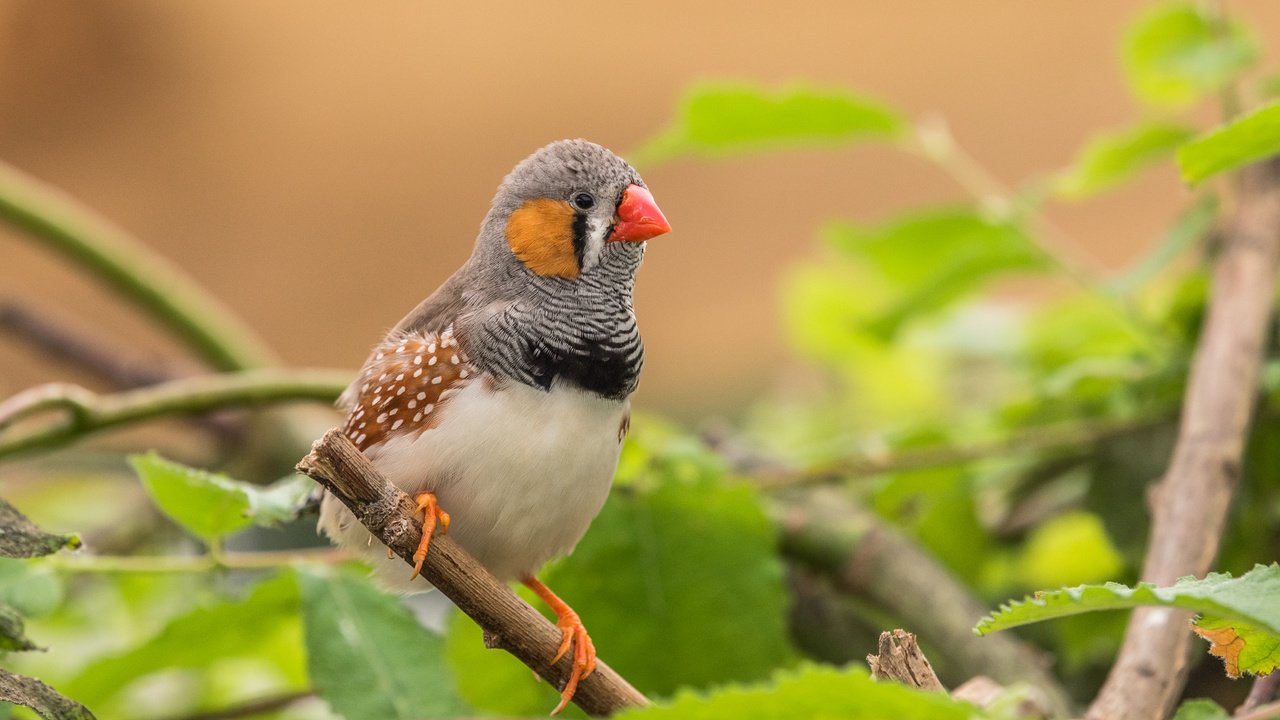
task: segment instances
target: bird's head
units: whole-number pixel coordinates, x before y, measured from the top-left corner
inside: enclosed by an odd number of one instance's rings
[[[607,149],[585,140],[562,140],[543,147],[517,165],[500,186],[484,226],[477,250],[492,258],[514,260],[532,275],[573,280],[588,277],[610,265],[625,265],[633,270],[643,253],[645,241],[672,229],[638,174],[630,165]]]

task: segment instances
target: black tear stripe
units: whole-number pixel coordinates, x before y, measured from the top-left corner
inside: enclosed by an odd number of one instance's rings
[[[583,271],[584,256],[587,239],[587,215],[582,213],[577,213],[573,222],[572,233],[573,231],[573,244],[576,261],[579,272]]]

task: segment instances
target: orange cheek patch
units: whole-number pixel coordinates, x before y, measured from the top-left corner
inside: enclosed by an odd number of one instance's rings
[[[506,227],[505,235],[513,254],[532,271],[540,275],[567,278],[576,278],[580,272],[575,254],[573,239],[574,210],[565,202],[548,199],[528,200],[511,215]]]

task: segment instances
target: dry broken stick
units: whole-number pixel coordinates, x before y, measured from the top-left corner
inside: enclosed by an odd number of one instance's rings
[[[1169,470],[1151,492],[1152,530],[1142,580],[1164,586],[1185,575],[1204,576],[1217,554],[1230,507],[1239,479],[1244,448],[1258,392],[1258,382],[1280,262],[1280,156],[1242,170],[1236,211],[1220,232],[1221,247],[1213,268],[1213,287],[1188,383],[1175,450]],[[1187,629],[1188,613],[1167,608],[1145,608],[1134,611],[1118,659],[1086,717],[1090,720],[1121,718],[1140,720],[1168,717],[1186,678],[1192,634]]]
[[[484,629],[487,646],[505,649],[557,688],[563,687],[571,669],[571,658],[566,656],[553,666],[548,664],[561,643],[562,632],[444,535],[435,537],[420,574]],[[421,523],[416,517],[415,500],[386,481],[366,458],[345,436],[335,429],[327,432],[297,466],[299,471],[311,477],[342,501],[375,537],[411,565],[421,536]],[[592,716],[606,716],[627,707],[648,705],[647,699],[601,660],[594,673],[581,682],[572,701]]]
[[[915,635],[900,629],[889,632],[882,632],[880,636],[877,655],[868,655],[866,659],[873,679],[880,680],[893,680],[912,687],[928,691],[945,693],[946,689],[936,675],[931,665],[919,646]]]

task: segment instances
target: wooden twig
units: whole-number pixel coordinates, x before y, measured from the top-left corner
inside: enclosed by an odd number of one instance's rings
[[[54,383],[29,389],[0,403],[0,432],[0,455],[0,459],[32,451],[60,447],[99,431],[162,417],[185,415],[235,407],[253,407],[302,400],[332,402],[349,381],[349,372],[310,370],[263,370],[186,378],[117,394],[101,395],[72,384]],[[55,416],[51,421],[29,431],[11,426],[46,413]]]
[[[565,657],[553,666],[548,664],[561,642],[561,631],[476,562],[445,534],[433,538],[421,575],[485,630],[486,645],[507,650],[541,677],[562,688],[571,671],[571,658]],[[296,468],[311,477],[342,501],[372,534],[409,564],[421,538],[421,522],[415,516],[415,501],[385,480],[361,452],[335,428],[325,434]],[[595,672],[580,684],[572,701],[592,716],[605,716],[626,707],[648,705],[647,699],[601,660]]]
[[[252,700],[240,704],[212,710],[202,711],[182,716],[179,720],[238,720],[244,718],[259,717],[271,711],[288,707],[302,700],[316,696],[314,691],[307,690],[281,693]]]
[[[1273,702],[1253,709],[1246,713],[1233,716],[1234,720],[1275,720],[1280,718],[1280,702]]]
[[[83,369],[119,389],[131,389],[174,379],[186,373],[178,373],[162,364],[127,357],[120,348],[112,347],[102,338],[94,337],[84,329],[77,329],[45,312],[40,311],[14,300],[0,301],[0,331],[7,332],[39,349],[48,358]]]
[[[912,687],[927,691],[945,693],[946,689],[936,675],[931,665],[919,646],[915,635],[900,629],[881,632],[876,655],[868,655],[866,659],[873,679],[880,680],[893,680]]]
[[[1143,432],[1173,421],[1172,415],[1111,421],[1030,428],[1009,437],[961,446],[947,445],[906,450],[895,454],[855,454],[809,468],[793,468],[729,445],[736,440],[722,434],[704,438],[712,448],[726,456],[737,470],[767,490],[835,483],[855,478],[957,465],[1028,451],[1065,453],[1075,448],[1083,449],[1102,441]]]
[[[1236,709],[1234,715],[1238,717],[1243,717],[1261,707],[1270,703],[1280,697],[1280,672],[1273,671],[1270,675],[1256,677],[1254,680],[1246,700]]]
[[[1233,216],[1220,232],[1221,247],[1213,269],[1213,286],[1200,339],[1193,361],[1171,466],[1149,495],[1153,517],[1151,537],[1141,579],[1164,586],[1185,575],[1201,576],[1209,570],[1219,548],[1229,507],[1239,481],[1243,452],[1258,391],[1259,374],[1280,263],[1280,160],[1280,156],[1242,170],[1239,197]],[[1133,613],[1118,659],[1086,717],[1091,720],[1118,718],[1144,720],[1168,717],[1187,677],[1192,634],[1187,629],[1188,613],[1165,608],[1143,608]]]

